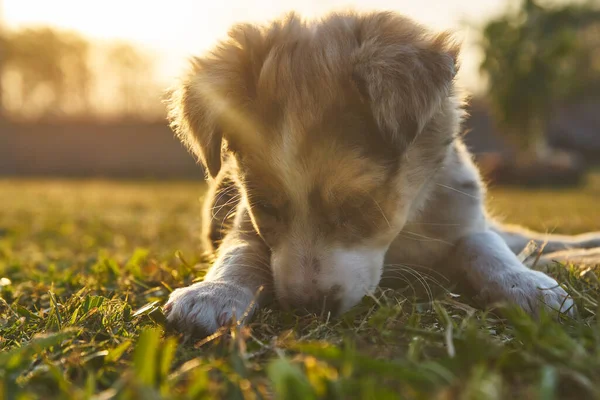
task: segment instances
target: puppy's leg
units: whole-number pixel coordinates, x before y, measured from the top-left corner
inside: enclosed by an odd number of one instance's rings
[[[208,272],[204,281],[173,291],[164,309],[167,314],[167,320],[170,326],[189,336],[206,336],[212,334],[219,328],[229,323],[234,315],[238,320],[248,311],[248,319],[269,296],[269,291],[272,287],[272,277],[269,265],[270,258],[269,251],[262,240],[251,230],[241,229],[249,227],[242,224],[229,233],[221,245],[217,259]],[[257,299],[255,296],[261,287],[262,289]]]
[[[486,303],[507,302],[516,304],[532,315],[536,316],[542,307],[571,314],[574,313],[573,301],[555,280],[541,272],[529,269],[522,264],[500,236],[490,230],[473,234],[462,239],[455,246],[451,258],[452,275],[466,279],[469,287]]]
[[[532,239],[540,244],[547,242],[542,252],[544,254],[571,249],[587,249],[600,247],[600,232],[594,232],[571,236],[567,235],[544,234],[528,230],[519,226],[501,225],[498,224],[492,228],[494,232],[501,236],[513,253],[518,254],[524,249]]]

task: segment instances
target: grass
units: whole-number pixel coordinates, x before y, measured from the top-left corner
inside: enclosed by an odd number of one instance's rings
[[[281,398],[300,399],[323,398],[406,399],[600,398],[600,321],[597,317],[600,299],[600,268],[592,266],[557,266],[550,272],[571,291],[581,312],[576,319],[554,320],[546,316],[535,322],[515,309],[507,308],[502,317],[470,307],[469,300],[448,293],[431,302],[406,298],[408,292],[382,292],[364,301],[337,321],[295,316],[278,311],[263,310],[248,328],[236,328],[202,345],[182,344],[177,337],[163,333],[161,308],[172,288],[186,285],[203,275],[193,266],[203,261],[197,250],[203,185],[196,183],[166,183],[83,181],[34,181],[2,180],[0,188],[0,399],[97,399],[222,398],[245,399]],[[498,214],[535,229],[569,233],[600,229],[600,175],[593,175],[585,188],[535,192],[512,189],[492,189],[489,201]]]

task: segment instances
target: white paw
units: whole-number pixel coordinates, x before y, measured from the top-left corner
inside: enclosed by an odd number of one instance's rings
[[[500,275],[498,279],[480,291],[480,296],[485,301],[489,303],[506,302],[518,305],[525,311],[533,316],[537,316],[540,310],[544,307],[549,311],[554,313],[559,312],[572,316],[574,315],[576,311],[574,303],[572,299],[562,287],[552,278],[541,272],[533,270],[519,271],[508,271]]]
[[[221,282],[201,282],[173,291],[164,307],[168,325],[174,329],[188,336],[203,337],[213,334],[221,327],[229,324],[234,316],[238,321],[248,312],[247,318],[250,318],[256,307],[249,308],[252,304],[254,295],[251,291],[233,284]]]

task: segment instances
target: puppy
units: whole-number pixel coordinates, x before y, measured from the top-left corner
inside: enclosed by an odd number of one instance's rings
[[[433,33],[405,17],[391,12],[333,13],[320,20],[306,23],[293,13],[264,27],[246,24],[233,27],[228,38],[205,57],[194,59],[191,69],[169,100],[170,121],[177,135],[202,162],[212,181],[203,224],[207,247],[216,252],[216,260],[202,282],[174,291],[165,307],[169,323],[184,333],[208,335],[246,311],[251,313],[274,297],[285,308],[339,314],[349,309],[377,287],[385,270],[400,265],[417,266],[460,278],[486,302],[508,301],[535,315],[542,307],[573,314],[573,301],[552,277],[525,267],[516,256],[531,239],[548,240],[547,251],[600,245],[599,234],[572,238],[535,235],[525,231],[508,231],[488,217],[484,205],[485,187],[459,135],[464,103],[454,86],[459,48],[448,33]]]

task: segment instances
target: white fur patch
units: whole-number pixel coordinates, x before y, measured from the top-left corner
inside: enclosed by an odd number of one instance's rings
[[[276,290],[279,298],[298,302],[302,304],[319,299],[319,296],[331,293],[340,303],[339,312],[346,311],[359,302],[363,296],[373,292],[379,283],[383,269],[383,264],[386,248],[345,248],[339,247],[319,252],[303,249],[291,253],[291,254],[304,253],[314,254],[320,266],[317,270],[310,265],[303,265],[297,261],[277,254],[272,259]]]
[[[338,284],[341,288],[340,297],[341,302],[340,311],[343,312],[355,305],[366,295],[373,292],[376,288],[380,280],[383,269],[383,264],[386,248],[335,248],[329,252],[328,256],[323,259],[324,268],[322,273],[319,277],[319,286],[323,288],[331,287]]]
[[[550,310],[568,314],[572,316],[575,312],[574,302],[556,281],[552,278],[539,271],[523,269],[515,270],[503,269],[497,275],[496,281],[481,287],[480,295],[486,303],[490,303],[506,301],[513,304],[520,306],[523,310],[532,315],[536,315],[541,307],[545,307]]]

